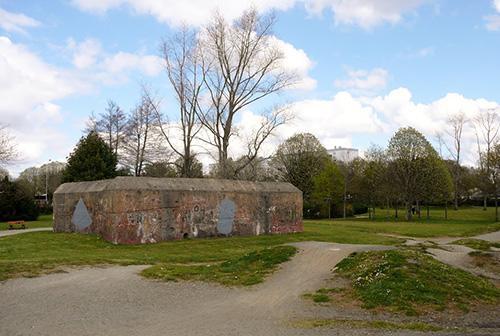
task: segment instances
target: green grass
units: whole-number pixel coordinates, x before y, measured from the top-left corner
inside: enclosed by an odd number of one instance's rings
[[[160,279],[168,281],[187,280],[195,280],[215,282],[225,285],[236,286],[248,286],[257,284],[263,282],[265,277],[274,270],[280,264],[290,259],[296,253],[296,248],[292,246],[277,246],[275,247],[251,252],[241,257],[235,258],[222,263],[201,265],[178,265],[164,264],[151,267],[141,272],[143,276],[150,278]]]
[[[0,280],[23,276],[31,277],[56,270],[61,266],[111,264],[125,265],[136,264],[166,264],[216,263],[235,259],[255,250],[259,250],[291,242],[315,240],[319,241],[369,244],[394,244],[402,241],[399,239],[375,235],[363,229],[345,230],[345,223],[338,224],[332,223],[312,223],[306,222],[303,233],[280,235],[268,235],[249,237],[194,239],[164,242],[152,244],[124,245],[117,245],[104,241],[100,236],[69,233],[37,232],[32,232],[4,237],[0,237]]]
[[[331,297],[327,294],[334,293],[340,293],[345,291],[345,288],[341,287],[334,287],[330,288],[321,288],[317,290],[316,289],[316,293],[308,293],[301,295],[306,298],[311,299],[316,303],[331,302]]]
[[[485,212],[481,206],[461,206],[458,210],[454,210],[451,206],[448,209],[448,217],[447,221],[456,222],[494,222],[495,214],[495,207],[488,207]],[[445,207],[430,206],[430,220],[427,219],[427,211],[425,206],[421,206],[421,214],[419,219],[417,214],[412,215],[412,222],[420,222],[425,221],[438,222],[445,221]],[[405,218],[404,214],[403,207],[398,207],[398,218],[395,217],[395,210],[390,207],[389,214],[389,218],[387,218],[387,209],[376,208],[376,221],[397,221],[404,222]],[[364,219],[368,214],[359,215]]]
[[[311,329],[312,328],[330,326],[336,327],[361,328],[366,328],[388,330],[409,330],[427,332],[443,331],[444,330],[458,332],[464,332],[467,330],[456,328],[447,328],[426,323],[419,322],[409,323],[400,323],[378,320],[356,320],[334,319],[318,319],[314,320],[305,320],[292,322],[290,325],[294,327]]]
[[[466,239],[462,239],[455,241],[454,241],[449,244],[463,245],[471,248],[476,250],[489,251],[491,250],[491,247],[500,248],[500,243],[494,243],[478,239],[468,238]]]
[[[500,302],[500,290],[486,280],[474,276],[467,272],[450,267],[415,249],[406,249],[371,252],[354,253],[339,263],[336,272],[340,276],[350,279],[351,283],[348,295],[360,300],[364,309],[385,308],[394,312],[400,312],[410,316],[422,314],[429,310],[442,311],[448,308],[459,309],[466,312],[470,303],[493,304]]]
[[[304,220],[304,231],[300,233],[281,235],[268,235],[252,237],[219,238],[207,239],[192,239],[151,244],[125,245],[115,245],[105,241],[100,236],[66,233],[34,232],[4,237],[0,237],[0,281],[21,276],[37,276],[44,273],[57,271],[63,266],[113,264],[124,265],[137,264],[171,266],[177,264],[183,265],[196,264],[216,264],[231,260],[235,260],[253,251],[262,250],[287,243],[303,241],[317,241],[356,244],[380,244],[391,245],[400,243],[405,240],[378,234],[379,233],[421,237],[454,236],[470,236],[475,234],[500,230],[500,225],[484,219],[487,217],[480,208],[463,208],[458,211],[464,219],[476,216],[483,216],[476,220],[453,219],[446,222],[421,220],[412,222],[379,220],[374,221],[357,219],[339,220]],[[52,227],[52,215],[40,217],[40,221],[28,223],[28,227],[33,227],[30,223],[39,226]]]
[[[52,214],[48,214],[50,215],[40,215],[38,219],[35,221],[27,221],[25,222],[26,228],[35,228],[48,227],[52,227],[53,225],[53,219]],[[7,222],[0,222],[0,231],[9,229],[9,226]],[[16,224],[15,229],[20,228],[20,226]]]

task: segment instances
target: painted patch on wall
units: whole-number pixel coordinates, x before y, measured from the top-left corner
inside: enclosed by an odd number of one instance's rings
[[[233,229],[233,223],[236,211],[236,205],[232,200],[224,199],[221,204],[220,208],[219,217],[217,225],[217,230],[221,233],[225,235],[229,234]]]
[[[91,225],[92,221],[84,202],[83,202],[82,198],[80,198],[75,209],[71,222],[83,230],[84,229]]]

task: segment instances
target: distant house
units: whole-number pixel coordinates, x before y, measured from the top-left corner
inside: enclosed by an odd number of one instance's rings
[[[334,149],[331,149],[327,150],[328,153],[333,161],[340,161],[348,163],[355,159],[359,157],[359,151],[358,149],[350,148],[344,148],[339,146],[335,146]]]

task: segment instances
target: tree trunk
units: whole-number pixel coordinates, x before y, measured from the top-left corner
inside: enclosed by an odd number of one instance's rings
[[[416,210],[418,215],[418,219],[422,218],[421,217],[420,212],[420,204],[418,200],[417,199]]]
[[[448,218],[448,206],[446,205],[448,205],[446,201],[445,203],[445,220],[449,219]]]
[[[375,208],[375,204],[373,204],[373,217],[374,221],[376,217]]]
[[[391,217],[390,216],[389,207],[389,200],[387,197],[387,218]]]
[[[407,221],[411,219],[411,210],[409,208],[409,204],[406,200],[405,205],[405,221]]]
[[[495,222],[498,222],[498,198],[496,194],[495,195]]]
[[[398,207],[396,203],[395,206],[395,218],[398,218]]]
[[[331,219],[331,200],[329,197],[328,202],[328,218]]]
[[[456,176],[455,181],[456,179],[454,187],[455,188],[454,197],[454,210],[458,210],[458,176],[457,178]],[[458,172],[455,173],[458,174]]]
[[[346,219],[346,198],[347,200],[346,193],[346,186],[344,190],[344,195],[343,210],[343,218]]]
[[[427,210],[427,219],[430,219],[430,207],[428,203],[426,204]]]
[[[486,211],[487,209],[487,197],[488,196],[484,195],[483,206],[483,211]]]

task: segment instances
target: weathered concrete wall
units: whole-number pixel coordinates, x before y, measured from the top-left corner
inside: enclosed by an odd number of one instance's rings
[[[212,237],[223,235],[240,236],[289,233],[302,231],[302,193],[289,183],[236,181],[209,179],[174,179],[120,177],[111,180],[62,184],[54,194],[54,232],[77,232],[103,235],[105,240],[120,244],[146,243],[185,238]]]

